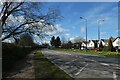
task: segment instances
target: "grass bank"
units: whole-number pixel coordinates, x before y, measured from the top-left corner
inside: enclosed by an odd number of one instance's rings
[[[67,49],[58,48],[54,50],[58,50],[63,51],[74,52],[86,54],[89,54],[103,56],[112,57],[116,58],[120,58],[120,53],[118,52],[114,52],[100,51],[96,52],[95,50],[87,50],[86,52],[86,50],[72,49],[68,49]]]
[[[73,78],[72,78],[67,74],[59,68],[52,63],[47,59],[45,58],[41,52],[42,51],[36,51],[35,54],[35,59],[34,63],[35,69],[35,75],[36,79],[41,80],[39,79],[43,80],[47,80],[49,79],[56,80],[73,80]]]

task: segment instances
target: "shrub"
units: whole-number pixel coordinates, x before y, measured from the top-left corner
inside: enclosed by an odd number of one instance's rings
[[[108,51],[107,47],[103,47],[102,50],[103,51]]]
[[[108,45],[108,51],[109,51],[113,52],[114,50],[111,38],[109,38]]]
[[[100,41],[99,48],[99,49],[101,52],[104,47],[102,43],[102,41]]]

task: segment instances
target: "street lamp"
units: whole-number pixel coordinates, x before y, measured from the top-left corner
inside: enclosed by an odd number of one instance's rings
[[[86,21],[86,52],[87,50],[87,19],[82,17],[79,18],[82,19]]]
[[[104,22],[104,20],[98,20],[98,39],[100,42],[100,25],[99,27],[100,23],[100,22]]]

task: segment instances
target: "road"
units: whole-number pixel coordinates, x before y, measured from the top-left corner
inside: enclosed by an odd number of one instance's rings
[[[120,63],[119,65],[120,59],[114,58],[103,57],[94,55],[86,54],[78,53],[70,52],[60,51],[52,50],[44,49],[46,50],[42,50],[42,52],[46,58],[47,58],[51,61],[57,66],[63,70],[72,77],[75,78],[110,78],[114,80],[118,80],[120,77]]]

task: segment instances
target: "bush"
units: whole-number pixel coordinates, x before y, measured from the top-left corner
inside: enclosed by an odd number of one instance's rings
[[[113,52],[114,50],[111,38],[109,38],[108,45],[108,51],[109,51]]]
[[[99,51],[103,51],[102,50],[104,47],[102,43],[102,41],[100,41],[99,47]]]
[[[103,47],[102,50],[103,51],[108,51],[107,47]]]
[[[30,53],[33,49],[32,47],[23,47],[17,46],[13,44],[6,43],[2,43],[2,58],[3,58],[2,62],[3,72],[8,70],[11,69],[14,64],[18,61],[26,57],[26,55]]]

